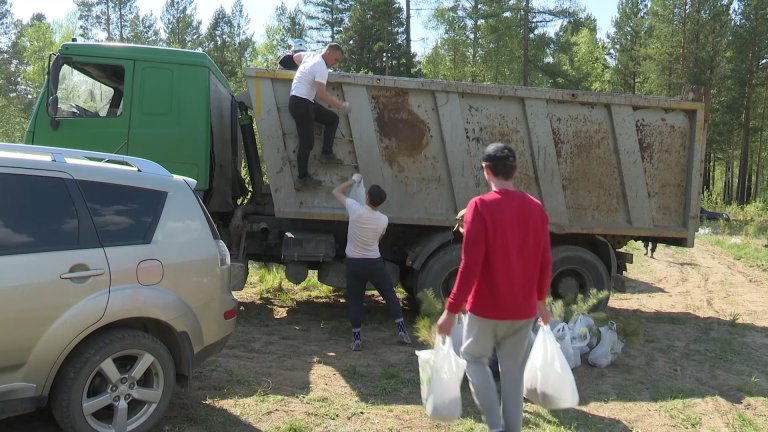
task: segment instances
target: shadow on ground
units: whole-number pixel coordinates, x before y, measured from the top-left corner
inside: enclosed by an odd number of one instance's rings
[[[253,432],[260,430],[227,411],[204,402],[210,400],[276,395],[294,398],[307,396],[318,384],[310,379],[316,365],[329,366],[331,375],[338,374],[343,380],[325,377],[328,385],[345,386],[362,402],[373,405],[420,405],[418,367],[414,350],[427,348],[418,344],[407,346],[398,344],[395,327],[384,304],[370,296],[366,302],[363,332],[364,350],[351,353],[347,305],[341,296],[332,296],[322,301],[302,301],[290,304],[268,301],[241,302],[237,329],[224,351],[194,372],[192,392],[175,396],[168,414],[156,432],[224,430]],[[598,369],[585,364],[574,371],[583,404],[605,401],[661,401],[719,396],[733,403],[740,403],[745,396],[768,395],[763,359],[768,358],[768,332],[762,327],[714,318],[704,318],[688,313],[651,312],[639,310],[608,308],[609,317],[619,323],[633,321],[640,324],[639,335],[626,342],[620,358],[608,368]],[[629,431],[623,422],[575,410],[552,413],[550,420],[537,409],[526,408],[526,425],[532,427],[551,423],[589,425],[594,430]],[[0,421],[0,430],[11,432],[30,431],[51,432],[59,431],[47,415],[39,413]],[[463,391],[465,417],[480,420],[465,380]],[[654,292],[655,286],[638,284],[631,288],[637,292]],[[414,312],[405,307],[408,322],[414,322]]]
[[[205,403],[199,400],[195,401],[191,395],[177,390],[165,417],[161,421],[159,425],[154,428],[151,432],[203,432],[216,431],[239,432],[262,432],[257,428],[245,423],[238,417],[227,411]],[[52,415],[46,410],[39,411],[15,417],[0,420],[0,431],[7,432],[61,432]]]

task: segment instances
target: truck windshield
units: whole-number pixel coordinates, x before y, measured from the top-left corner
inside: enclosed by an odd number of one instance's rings
[[[123,93],[125,72],[124,68],[120,65],[85,63],[79,62],[75,63],[65,63],[60,70],[57,94],[59,98],[57,117],[118,117],[122,111]]]

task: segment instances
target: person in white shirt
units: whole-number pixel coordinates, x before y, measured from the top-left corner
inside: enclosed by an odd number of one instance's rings
[[[343,56],[342,48],[337,43],[329,43],[321,54],[307,51],[294,54],[294,61],[299,65],[292,82],[289,101],[289,111],[295,121],[298,133],[299,143],[297,154],[298,176],[298,187],[312,187],[319,186],[322,182],[309,176],[308,167],[309,155],[314,145],[314,122],[324,124],[323,143],[320,162],[331,164],[343,164],[342,160],[335,156],[333,152],[333,143],[339,121],[339,116],[324,106],[316,102],[316,99],[333,108],[348,112],[349,104],[338,99],[327,92],[326,87],[328,76],[328,68],[334,66],[340,62]]]
[[[356,173],[351,179],[335,188],[332,192],[336,198],[346,209],[349,215],[349,221],[346,250],[346,275],[347,297],[350,308],[350,318],[353,335],[351,349],[358,352],[362,347],[361,331],[366,284],[370,281],[386,302],[397,327],[399,342],[409,344],[411,340],[403,319],[400,303],[395,293],[394,284],[379,251],[379,242],[385,233],[389,219],[377,209],[386,199],[386,193],[379,185],[371,185],[367,192],[365,205],[345,196],[345,191],[363,178]]]

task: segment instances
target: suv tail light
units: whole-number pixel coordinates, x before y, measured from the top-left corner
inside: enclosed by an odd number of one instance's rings
[[[230,259],[230,255],[227,247],[222,240],[216,240],[217,247],[219,259],[219,265],[222,267],[229,266],[231,262]]]

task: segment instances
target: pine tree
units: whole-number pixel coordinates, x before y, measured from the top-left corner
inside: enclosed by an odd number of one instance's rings
[[[201,20],[197,19],[197,12],[195,0],[167,0],[164,5],[161,16],[161,20],[165,36],[164,42],[166,46],[184,49],[194,49],[199,47],[201,43],[202,33],[202,29]]]
[[[234,75],[234,66],[230,65],[228,61],[228,49],[230,45],[230,41],[228,40],[231,23],[229,15],[223,7],[219,6],[214,12],[205,33],[204,44],[204,50],[208,55],[227,77]]]
[[[351,0],[304,0],[305,4],[305,18],[309,35],[318,45],[324,45],[330,42],[337,42],[347,22],[354,2]]]
[[[641,68],[641,48],[644,41],[643,37],[646,32],[647,20],[648,0],[619,0],[617,7],[618,14],[612,21],[615,31],[608,36],[611,45],[610,56],[614,63],[611,73],[613,90],[617,92],[637,94],[642,81]]]
[[[255,45],[251,35],[248,31],[250,19],[244,10],[241,0],[235,0],[232,6],[231,13],[227,13],[222,7],[217,8],[208,26],[204,39],[204,50],[218,66],[227,79],[235,92],[245,89],[244,70],[246,59],[250,58]]]
[[[271,68],[277,67],[279,56],[285,53],[291,48],[292,40],[297,39],[306,39],[307,35],[302,12],[298,4],[293,10],[289,10],[283,1],[276,8],[270,21],[265,28],[265,41],[255,47],[252,53],[251,62],[258,67]]]
[[[607,91],[609,66],[605,55],[608,49],[607,43],[597,37],[597,23],[595,18],[588,14],[583,16],[576,16],[563,23],[555,34],[551,56],[553,60],[550,77],[553,87],[599,91]]]
[[[403,9],[396,0],[360,0],[352,7],[349,23],[342,33],[339,42],[345,49],[345,59],[341,66],[343,70],[358,72],[367,72],[382,75],[412,76],[413,53],[408,53],[405,41],[405,25],[403,17]]]
[[[752,198],[749,193],[751,136],[756,87],[759,81],[763,78],[765,73],[760,71],[760,66],[768,56],[768,36],[765,31],[768,26],[768,3],[758,0],[740,0],[736,15],[736,24],[734,30],[734,51],[736,59],[742,67],[741,82],[741,93],[743,102],[738,175],[736,190],[736,201],[740,206],[749,203]]]
[[[157,24],[157,20],[152,13],[142,15],[137,13],[130,19],[126,41],[130,43],[144,45],[156,46],[160,44],[162,40],[161,34]]]
[[[139,12],[135,0],[74,0],[78,10],[78,18],[81,23],[80,34],[87,39],[96,40],[101,39],[102,35],[104,40],[112,42],[125,42],[128,38],[130,20]]]

